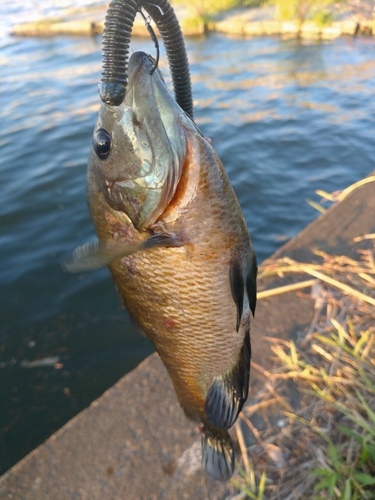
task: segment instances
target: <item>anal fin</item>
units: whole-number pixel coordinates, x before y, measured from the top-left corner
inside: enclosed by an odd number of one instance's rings
[[[216,377],[209,388],[207,394],[204,408],[208,422],[214,427],[222,429],[228,429],[234,424],[247,398],[249,385],[251,351],[249,330],[247,330],[237,363],[230,372]]]
[[[230,479],[234,470],[234,452],[232,443],[228,431],[223,429],[216,429],[205,425],[202,438],[202,461],[205,467],[206,473],[216,480],[226,481]]]

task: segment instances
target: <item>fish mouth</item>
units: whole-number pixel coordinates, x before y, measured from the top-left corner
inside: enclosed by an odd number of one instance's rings
[[[104,184],[103,188],[107,201],[113,209],[122,211],[130,218],[137,230],[146,229],[159,218],[175,194],[181,175],[187,151],[185,130],[191,126],[191,120],[179,106],[169,91],[159,69],[154,69],[154,59],[149,54],[140,51],[132,54],[129,63],[127,92],[123,104],[117,107],[102,104],[100,126],[110,130],[112,141],[112,158],[101,163],[100,167]],[[131,160],[123,160],[125,156],[131,154]]]
[[[129,60],[128,77],[128,86],[124,101],[124,116],[128,113],[128,117],[123,118],[123,122],[131,136],[132,128],[129,123],[131,117],[137,137],[138,148],[147,144],[160,153],[166,153],[169,148],[180,158],[186,154],[186,140],[181,141],[181,137],[184,133],[184,129],[191,120],[179,106],[167,87],[162,74],[159,69],[155,67],[155,59],[149,54],[142,51],[134,52]]]
[[[167,89],[167,88],[161,73],[159,70],[154,70],[155,61],[151,55],[142,51],[137,51],[132,54],[129,61],[128,70],[128,82],[127,89],[124,101],[125,106],[130,106],[136,115],[138,120],[143,123],[147,113],[151,107],[157,107],[157,95]]]

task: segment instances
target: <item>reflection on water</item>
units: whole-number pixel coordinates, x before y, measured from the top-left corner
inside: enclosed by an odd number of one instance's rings
[[[79,275],[64,274],[58,263],[76,247],[95,238],[85,199],[85,173],[92,132],[99,104],[97,87],[100,77],[100,39],[55,37],[48,39],[0,39],[2,75],[0,82],[1,145],[0,168],[2,191],[0,243],[2,248],[1,267],[0,395],[2,403],[0,418],[0,472],[4,471],[153,351],[151,344],[137,333],[121,308],[107,270]],[[260,262],[318,215],[304,200],[313,197],[314,190],[320,188],[330,191],[343,188],[373,171],[375,84],[374,39],[343,39],[327,42],[299,42],[293,39],[263,38],[243,39],[215,36],[187,41],[192,73],[197,121],[206,136],[210,137],[227,170],[240,201]],[[154,52],[153,44],[147,40],[136,40],[133,47]],[[58,359],[54,366],[33,361]],[[162,72],[167,72],[164,54],[161,63]]]

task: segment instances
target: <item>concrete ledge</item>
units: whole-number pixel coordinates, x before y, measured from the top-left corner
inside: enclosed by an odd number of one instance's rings
[[[319,26],[315,22],[309,21],[304,22],[301,29],[297,21],[284,21],[276,20],[276,10],[272,7],[266,7],[257,9],[241,9],[226,13],[219,18],[214,24],[214,30],[224,33],[235,35],[248,36],[271,35],[279,34],[296,35],[298,34],[303,37],[312,38],[320,37],[323,38],[333,38],[345,35],[353,35],[359,32],[373,33],[375,28],[373,21],[368,21],[362,20],[360,28],[355,20],[349,16],[326,26]]]
[[[224,500],[230,493],[230,484],[216,482],[206,477],[200,464],[200,436],[196,426],[187,420],[180,408],[165,369],[157,355],[153,355],[117,383],[89,407],[74,418],[44,443],[18,463],[0,478],[0,498],[22,500],[122,500],[167,499]],[[356,257],[358,248],[371,248],[372,241],[353,242],[354,237],[375,232],[375,182],[370,182],[354,190],[341,202],[330,209],[279,250],[273,257],[288,256],[301,262],[312,262],[320,259],[313,253],[316,248],[334,254]],[[273,362],[267,337],[293,338],[310,325],[314,312],[314,302],[306,295],[293,292],[259,301],[255,320],[252,325],[252,357],[255,363],[271,370]],[[263,376],[252,368],[250,398],[264,388]],[[269,288],[299,279],[298,275],[283,279],[271,278],[260,285]],[[298,401],[291,392],[290,397],[294,407],[298,407]]]
[[[187,421],[177,402],[172,385],[165,369],[157,355],[153,355],[147,359],[67,424],[44,443],[6,473],[0,480],[0,498],[22,500],[70,500],[149,499],[206,498],[201,494],[208,489],[219,492],[223,487],[222,483],[215,484],[204,475],[200,468],[200,437],[197,426]]]
[[[12,30],[12,35],[23,37],[29,36],[46,37],[60,35],[69,35],[74,36],[78,35],[85,36],[90,36],[103,33],[106,13],[106,8],[103,7],[96,10],[89,10],[85,12],[79,12],[60,19],[51,18],[33,22],[15,25]],[[203,34],[206,28],[202,20],[193,20],[189,15],[187,8],[182,6],[175,6],[174,9],[180,22],[181,28],[185,36],[194,36]],[[146,37],[150,37],[143,20],[140,15],[137,15],[132,30],[132,35]]]

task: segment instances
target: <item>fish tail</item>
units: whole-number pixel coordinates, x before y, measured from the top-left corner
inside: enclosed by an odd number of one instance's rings
[[[229,480],[233,473],[234,469],[234,449],[228,431],[225,429],[219,429],[205,424],[202,436],[202,461],[205,467],[206,473],[216,480],[224,481]]]

